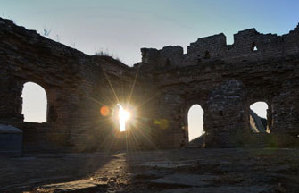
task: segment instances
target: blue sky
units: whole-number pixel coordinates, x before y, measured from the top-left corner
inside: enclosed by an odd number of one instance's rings
[[[107,52],[116,57],[126,64],[131,65],[141,60],[140,47],[151,47],[160,48],[167,45],[178,45],[183,46],[185,50],[190,43],[195,41],[199,38],[221,33],[222,32],[226,35],[228,44],[233,44],[233,34],[240,30],[251,28],[256,28],[259,32],[266,33],[275,33],[282,35],[295,28],[299,21],[299,0],[293,0],[183,0],[111,0],[107,1],[95,0],[46,0],[0,0],[0,16],[12,20],[17,24],[30,29],[36,29],[39,33],[43,33],[43,29],[51,30],[49,37],[64,44],[71,46],[87,54],[91,55],[101,51]],[[32,94],[36,96],[28,100],[28,104],[26,108],[33,108],[37,97],[44,94],[41,91],[40,95],[32,85],[24,91],[24,96]],[[200,112],[197,110],[197,116],[193,116],[198,125],[203,124],[196,117],[200,117]],[[256,111],[264,111],[266,105],[259,105]],[[41,110],[36,110],[35,116],[45,116],[41,113],[37,113]]]

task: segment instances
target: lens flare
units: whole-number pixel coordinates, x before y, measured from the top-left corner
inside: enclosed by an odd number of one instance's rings
[[[159,120],[155,120],[154,123],[154,124],[159,126],[160,128],[160,129],[164,130],[169,128],[169,121],[166,119],[157,119]]]
[[[105,105],[101,107],[100,112],[102,116],[108,116],[110,114],[110,110],[108,106]]]

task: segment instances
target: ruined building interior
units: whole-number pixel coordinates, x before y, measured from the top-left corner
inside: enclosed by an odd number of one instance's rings
[[[254,135],[250,127],[250,105],[258,101],[265,101],[269,107],[267,114],[267,135],[287,137],[289,144],[282,140],[278,140],[276,145],[292,145],[288,138],[296,140],[299,133],[299,83],[298,78],[299,26],[285,35],[262,34],[253,29],[243,30],[234,35],[234,45],[227,45],[225,34],[220,34],[205,38],[200,38],[189,46],[185,55],[181,46],[166,46],[159,50],[152,48],[142,48],[142,62],[130,67],[107,56],[94,55],[90,56],[39,35],[34,31],[17,26],[8,20],[0,19],[1,29],[1,82],[0,120],[2,124],[11,125],[22,130],[24,150],[47,150],[63,148],[72,151],[86,151],[110,147],[119,148],[125,135],[129,139],[129,145],[136,149],[158,147],[162,148],[187,146],[188,140],[187,112],[191,105],[200,104],[204,111],[204,147],[233,147],[246,145]],[[34,82],[46,90],[47,104],[47,121],[43,123],[24,122],[21,112],[22,104],[21,94],[23,86],[27,82]],[[113,115],[117,109],[117,103],[135,112],[125,134],[120,132]],[[106,113],[101,113],[101,107]],[[116,144],[109,144],[112,140]]]
[[[130,67],[108,56],[98,55],[86,55],[77,50],[42,36],[35,31],[15,25],[12,21],[0,18],[0,122],[1,126],[0,149],[1,153],[52,152],[91,152],[105,150],[117,150],[127,148],[131,150],[142,150],[180,148],[188,146],[188,133],[187,112],[192,105],[199,104],[203,107],[204,133],[198,146],[209,148],[260,146],[265,147],[290,147],[298,145],[299,123],[299,25],[287,34],[280,36],[273,34],[262,34],[252,28],[240,31],[234,35],[234,43],[227,46],[226,37],[223,33],[209,37],[200,38],[189,45],[186,54],[181,46],[166,46],[161,49],[149,48],[141,48],[142,62]],[[33,82],[45,89],[47,101],[47,121],[42,123],[25,122],[22,113],[22,89],[26,82]],[[263,123],[249,108],[254,102],[263,101],[268,104],[267,122]],[[124,108],[130,112],[130,120],[126,124],[126,131],[120,131],[116,114]],[[264,131],[253,132],[252,127],[260,128],[263,124]]]

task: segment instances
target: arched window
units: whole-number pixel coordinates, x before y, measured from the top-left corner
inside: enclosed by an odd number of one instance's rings
[[[24,122],[46,122],[47,102],[46,93],[45,89],[38,85],[38,84],[32,82],[28,82],[24,84],[22,92],[22,100],[23,98],[22,105],[22,113],[24,116]]]
[[[264,132],[269,132],[269,129],[267,123],[267,111],[268,107],[267,103],[263,102],[256,102],[250,106],[250,111],[249,115],[250,121],[250,126],[253,132],[257,133]]]
[[[203,112],[204,114],[202,107],[199,105],[192,105],[189,110],[188,113],[188,135],[189,141],[190,141],[203,135],[204,132],[203,127]]]

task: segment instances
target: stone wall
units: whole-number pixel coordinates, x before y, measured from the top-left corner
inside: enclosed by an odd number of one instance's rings
[[[279,135],[283,134],[295,138],[299,133],[298,101],[299,51],[299,27],[282,36],[269,34],[265,35],[260,33],[253,29],[240,31],[235,36],[235,43],[228,47],[224,34],[199,39],[188,47],[187,54],[183,54],[183,48],[179,46],[167,46],[159,50],[152,48],[142,48],[142,62],[130,67],[115,60],[108,56],[88,56],[76,50],[39,35],[33,30],[28,30],[15,24],[8,20],[0,19],[0,123],[13,125],[23,130],[24,134],[24,145],[33,142],[36,146],[51,149],[51,147],[61,147],[66,150],[84,151],[111,148],[130,148],[134,149],[147,148],[181,147],[188,143],[188,133],[187,112],[192,104],[200,104],[204,111],[204,118],[205,142],[207,147],[212,146],[227,147],[244,145],[246,139],[251,135],[249,125],[249,106],[258,101],[265,101],[269,106],[268,123],[271,133]],[[42,124],[32,123],[24,123],[21,112],[22,102],[21,94],[24,83],[29,81],[37,83],[46,90],[47,98],[47,123]],[[124,133],[120,133],[115,116],[117,104],[121,104],[135,112],[134,118],[128,125],[128,130]],[[108,114],[104,115],[100,113],[103,106],[108,107]],[[42,139],[47,143],[42,143],[34,138]],[[255,45],[258,50],[252,50]]]
[[[149,63],[162,67],[170,63],[172,64],[172,67],[177,66],[200,65],[203,63],[220,60],[229,63],[234,62],[250,61],[252,62],[268,60],[269,59],[285,57],[293,55],[298,55],[299,51],[299,24],[295,29],[290,31],[289,34],[279,36],[275,34],[262,34],[253,29],[248,29],[241,31],[234,35],[234,45],[227,45],[226,38],[223,33],[209,37],[204,38],[200,38],[195,42],[190,44],[187,49],[187,54],[183,55],[183,48],[178,46],[170,46],[164,47],[160,50],[152,48],[142,48],[141,50],[143,58],[143,63]],[[253,48],[256,47],[256,50]]]
[[[279,36],[271,34],[262,34],[253,29],[243,30],[234,35],[235,40],[233,45],[227,45],[225,35],[221,34],[205,38],[200,38],[189,46],[184,56],[183,51],[172,54],[165,54],[165,47],[160,50],[142,48],[143,58],[142,63],[138,65],[145,76],[152,75],[157,87],[161,89],[162,93],[161,99],[163,103],[163,116],[171,120],[171,127],[163,139],[170,138],[174,142],[173,146],[180,146],[182,141],[188,142],[187,134],[181,132],[182,128],[187,129],[187,112],[191,105],[198,104],[202,106],[204,111],[204,125],[206,146],[219,146],[223,147],[244,145],[252,135],[249,131],[249,106],[258,101],[262,101],[268,103],[268,126],[272,136],[292,136],[290,141],[299,141],[296,137],[299,133],[298,126],[298,87],[299,39],[299,26],[285,35]],[[283,145],[279,141],[281,137],[277,137],[273,143]],[[172,100],[163,100],[166,96]],[[176,97],[181,99],[175,102]],[[151,54],[147,54],[149,49]],[[252,49],[256,46],[257,50]]]

